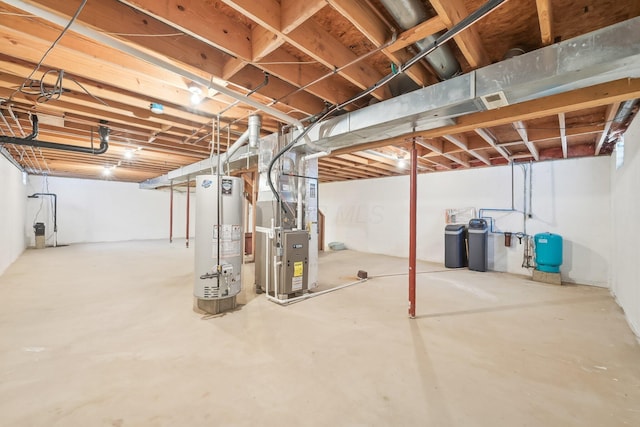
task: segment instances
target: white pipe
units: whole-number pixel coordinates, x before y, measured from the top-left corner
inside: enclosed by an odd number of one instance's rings
[[[271,297],[267,294],[268,299],[281,305],[287,305],[307,299],[322,295],[361,283],[362,283],[368,280],[367,278],[356,281],[338,286],[337,287],[318,292],[310,293],[297,297],[285,300],[282,300],[277,298]]]
[[[257,147],[260,135],[261,119],[260,115],[255,114],[249,115],[248,121],[249,141],[249,145],[252,149]]]
[[[307,155],[303,158],[305,162],[309,160],[319,158],[324,157],[330,154],[330,151],[328,150],[326,151],[322,151],[310,154]]]
[[[223,166],[231,157],[249,138],[250,132],[248,128],[227,150],[222,156],[219,163]]]
[[[277,261],[278,256],[277,254],[273,256],[274,276],[274,283],[275,281],[274,288],[274,296],[276,296],[277,298],[278,293],[279,277],[279,273],[278,268],[281,263],[282,262]]]
[[[301,156],[298,167],[298,175],[297,179],[298,181],[297,212],[296,225],[298,229],[304,229],[303,218],[303,210],[304,188],[305,178],[301,178],[305,175],[305,170],[306,158]]]
[[[225,87],[182,68],[168,61],[163,60],[133,46],[94,30],[85,25],[75,21],[70,28],[74,32],[133,56],[134,57],[174,73],[201,85],[205,87],[211,88],[218,92],[251,106],[285,122],[297,126],[303,126],[300,121],[278,110],[262,104],[243,95],[235,92]],[[5,0],[4,2],[38,17],[63,27],[68,26],[68,19],[43,9],[35,5],[19,0]]]

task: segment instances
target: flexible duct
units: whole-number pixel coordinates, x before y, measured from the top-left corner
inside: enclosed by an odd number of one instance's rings
[[[419,0],[381,0],[382,4],[395,20],[402,30],[407,30],[427,20],[429,17],[426,10]],[[448,79],[454,76],[460,72],[460,66],[449,47],[444,44],[425,57],[427,61],[442,80]],[[436,34],[425,38],[415,43],[420,51],[433,44],[437,39]]]
[[[99,148],[77,146],[68,144],[56,143],[41,141],[36,140],[39,131],[37,114],[31,115],[32,125],[32,133],[23,138],[10,137],[6,136],[0,136],[0,144],[11,144],[50,149],[74,152],[97,155],[103,154],[108,150],[109,128],[102,126],[107,122],[102,121],[98,129],[100,140],[100,144]]]

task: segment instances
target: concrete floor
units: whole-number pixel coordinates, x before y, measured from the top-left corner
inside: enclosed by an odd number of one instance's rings
[[[287,307],[275,305],[245,285],[240,309],[212,319],[192,312],[192,251],[184,249],[184,243],[129,242],[83,245],[26,251],[0,279],[0,426],[577,426],[640,426],[640,347],[607,289],[582,286],[555,287],[506,274],[459,270],[418,275],[418,319],[407,319],[407,277],[392,276],[376,279]],[[372,275],[406,272],[406,260],[344,251],[321,256],[321,279],[324,285],[348,283],[360,268]],[[420,263],[419,271],[442,270],[442,265]]]

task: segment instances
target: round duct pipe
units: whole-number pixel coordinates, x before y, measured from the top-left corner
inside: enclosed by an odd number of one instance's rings
[[[423,4],[418,0],[380,0],[383,5],[395,20],[402,30],[407,30],[427,20],[429,16]],[[455,76],[461,71],[460,66],[449,47],[445,45],[440,47],[426,57],[427,61],[442,80],[445,80]],[[429,36],[415,43],[420,50],[425,49],[436,41],[436,36]]]
[[[257,147],[260,135],[261,119],[260,115],[255,114],[249,116],[248,121],[249,143],[249,147],[253,148]]]

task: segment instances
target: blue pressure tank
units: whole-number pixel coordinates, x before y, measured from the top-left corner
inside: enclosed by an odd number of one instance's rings
[[[563,238],[559,235],[548,233],[539,233],[534,236],[535,245],[536,269],[544,272],[559,273],[563,258]]]

